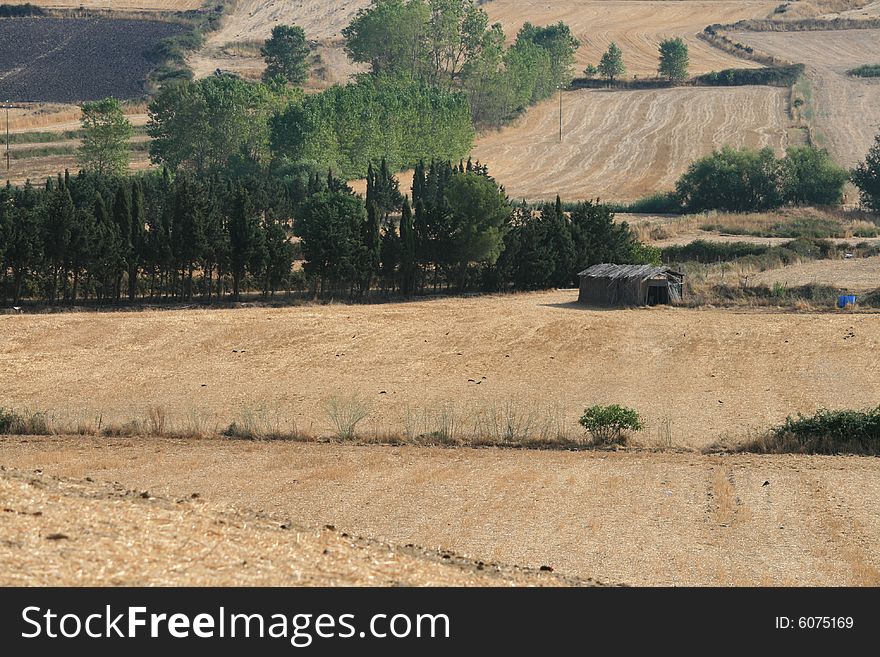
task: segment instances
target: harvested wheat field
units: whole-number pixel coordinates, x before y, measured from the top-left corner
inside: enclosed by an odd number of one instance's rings
[[[14,184],[22,184],[29,180],[39,182],[69,170],[72,174],[79,171],[80,167],[75,155],[54,155],[12,160],[10,170],[7,175],[5,167],[0,179],[9,180]],[[147,151],[132,151],[129,167],[129,172],[138,172],[147,170],[152,166]],[[75,145],[76,141],[70,141],[69,145]]]
[[[752,86],[731,88],[696,87],[672,89],[612,91],[592,88],[565,93],[563,101],[563,141],[560,145],[558,99],[552,99],[530,109],[514,126],[479,137],[472,156],[488,164],[491,172],[512,198],[533,200],[552,199],[558,194],[569,200],[599,197],[608,200],[623,201],[670,189],[692,161],[726,145],[758,147],[769,146],[780,152],[786,144],[786,89]]]
[[[760,273],[754,278],[755,283],[771,285],[778,283],[788,286],[816,284],[834,286],[853,291],[865,291],[874,290],[880,287],[880,256],[865,258],[857,258],[837,260],[822,260],[802,263]]]
[[[324,403],[335,396],[344,405],[356,394],[370,412],[358,429],[366,439],[375,433],[431,433],[444,429],[453,439],[502,431],[508,418],[537,436],[560,429],[571,438],[582,434],[575,421],[587,404],[622,403],[644,414],[648,427],[636,440],[643,445],[657,444],[659,428],[668,420],[672,426],[670,441],[676,447],[703,448],[724,436],[735,440],[797,412],[811,412],[822,406],[855,408],[876,405],[880,386],[879,315],[663,308],[628,310],[591,309],[575,303],[577,290],[375,305],[310,305],[291,307],[0,316],[0,370],[4,407],[52,411],[55,419],[94,428],[135,419],[146,420],[151,406],[160,408],[171,426],[196,433],[222,431],[230,422],[261,422],[323,436],[335,430]]]
[[[465,559],[447,551],[443,553],[353,537],[338,530],[306,527],[258,513],[236,510],[190,493],[177,498],[157,497],[147,491],[128,490],[119,484],[97,483],[92,479],[70,480],[29,472],[6,470],[0,472],[0,494],[4,505],[0,534],[0,586],[393,586],[535,586],[584,585],[592,582],[560,577],[547,573]]]
[[[542,25],[564,20],[583,44],[577,56],[578,72],[589,62],[596,64],[610,42],[615,39],[623,49],[629,74],[643,77],[656,75],[659,41],[669,36],[683,36],[690,47],[691,72],[697,74],[726,68],[757,66],[715,49],[694,36],[710,23],[727,23],[746,18],[763,18],[771,13],[775,3],[759,1],[697,0],[642,1],[566,0],[549,5],[545,2],[523,2],[519,0],[492,0],[483,4],[491,23],[500,21],[511,41],[526,20]],[[344,81],[359,69],[348,60],[342,49],[341,32],[361,9],[370,5],[369,0],[332,0],[325,2],[310,0],[295,3],[267,2],[263,0],[242,0],[231,9],[220,30],[210,35],[205,47],[189,59],[197,77],[208,75],[218,68],[234,71],[253,77],[263,69],[259,57],[236,56],[223,51],[225,46],[267,39],[273,26],[280,22],[302,26],[308,38],[314,40],[319,75],[309,83],[312,89]]]
[[[308,39],[312,41],[317,60],[313,62],[314,75],[308,87],[313,90],[336,83],[345,83],[349,77],[361,69],[348,60],[342,48],[341,30],[348,25],[360,9],[369,6],[369,0],[305,0],[301,2],[267,2],[263,0],[241,0],[232,7],[224,18],[220,29],[208,35],[205,45],[199,52],[191,54],[187,61],[198,79],[210,75],[218,68],[239,73],[247,77],[258,77],[265,66],[258,55],[244,56],[229,53],[227,49],[235,44],[263,41],[271,35],[272,28],[278,24],[294,24],[303,28]]]
[[[415,544],[477,558],[538,568],[547,564],[559,575],[640,585],[880,585],[880,513],[880,461],[874,457],[712,456],[676,453],[614,452],[555,452],[522,450],[355,446],[268,442],[83,438],[10,439],[0,439],[0,463],[26,471],[42,468],[42,477],[24,476],[2,483],[18,493],[8,504],[18,512],[44,511],[44,518],[4,513],[4,527],[14,523],[16,540],[41,548],[29,564],[40,564],[32,578],[41,582],[69,548],[90,576],[101,569],[102,546],[114,561],[121,549],[151,552],[151,539],[170,551],[192,533],[189,563],[195,575],[204,572],[200,558],[219,563],[228,552],[249,564],[238,573],[227,565],[218,575],[248,579],[263,566],[284,573],[330,569],[313,548],[327,542],[342,549],[342,560],[357,557],[357,543],[334,534],[303,532],[302,546],[287,565],[292,532],[279,532],[278,523],[332,524],[345,533],[378,537],[383,548],[363,549],[362,556],[392,552],[385,544]],[[118,487],[100,485],[104,497],[80,502],[80,492],[59,496],[47,474],[107,481],[181,503],[119,499]],[[126,507],[148,517],[150,533],[138,532],[130,547],[114,545],[111,539]],[[257,511],[260,515],[240,513],[218,527],[215,514],[202,511],[218,504]],[[102,512],[110,516],[109,539],[102,539],[93,518]],[[386,569],[366,569],[379,582],[392,579],[396,563]],[[68,534],[71,539],[54,544],[43,537],[48,531]],[[414,581],[440,580],[444,572],[437,567]],[[347,565],[338,576],[366,579]],[[70,485],[92,496],[93,488],[80,483]],[[301,561],[317,555],[319,561],[311,567]],[[186,577],[173,571],[163,578]],[[0,549],[15,555],[14,546]]]
[[[880,30],[835,30],[803,32],[754,32],[732,33],[730,37],[766,52],[792,61],[806,64],[808,77],[812,87],[812,122],[817,131],[820,144],[828,149],[838,162],[847,167],[852,167],[864,158],[880,129],[880,79],[860,78],[847,75],[848,70],[864,64],[880,62]]]
[[[550,2],[544,0],[493,0],[483,5],[491,22],[501,22],[508,37],[512,39],[527,20],[540,26],[564,21],[582,44],[577,56],[579,73],[588,62],[596,65],[612,40],[622,49],[628,76],[653,77],[657,74],[659,43],[665,38],[682,37],[689,47],[690,73],[694,75],[727,68],[742,68],[759,66],[714,48],[696,37],[707,25],[715,23],[728,24],[744,19],[768,17],[778,3],[758,1],[719,0],[561,0]]]

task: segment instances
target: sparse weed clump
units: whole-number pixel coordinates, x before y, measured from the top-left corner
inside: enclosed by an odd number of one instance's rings
[[[640,431],[644,426],[638,413],[633,409],[615,404],[607,406],[596,405],[585,409],[584,413],[579,422],[592,438],[592,443],[599,446],[620,445],[625,445],[629,433]]]
[[[8,408],[0,407],[0,435],[4,434],[13,435],[49,435],[53,433],[50,418],[45,412],[18,412]]]
[[[334,427],[336,436],[340,440],[350,441],[356,438],[356,426],[371,413],[371,405],[369,401],[359,394],[337,395],[330,396],[324,404],[324,411]]]

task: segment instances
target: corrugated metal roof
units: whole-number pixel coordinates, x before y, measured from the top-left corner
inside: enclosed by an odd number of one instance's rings
[[[679,274],[668,267],[649,265],[627,265],[605,264],[597,264],[579,273],[578,277],[606,278],[614,280],[632,278],[643,280],[668,273]]]

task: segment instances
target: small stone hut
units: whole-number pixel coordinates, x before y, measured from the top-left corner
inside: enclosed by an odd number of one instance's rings
[[[579,301],[597,305],[626,306],[640,306],[665,304],[683,299],[684,274],[668,267],[648,265],[631,265],[597,264],[579,273],[580,282]]]

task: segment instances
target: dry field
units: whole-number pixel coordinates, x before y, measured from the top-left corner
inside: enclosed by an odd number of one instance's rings
[[[767,17],[778,3],[761,1],[711,0],[558,0],[551,3],[544,0],[493,0],[484,5],[491,22],[501,22],[510,38],[514,37],[525,21],[543,25],[564,21],[582,43],[578,56],[579,70],[589,63],[596,65],[611,41],[622,48],[628,76],[653,77],[657,72],[659,42],[666,38],[680,36],[688,43],[691,75],[729,68],[757,66],[716,49],[695,37],[708,25],[715,23],[732,23],[742,19]]]
[[[874,257],[837,260],[822,260],[802,263],[760,273],[755,276],[754,283],[771,285],[779,283],[789,286],[820,284],[840,287],[854,292],[876,290],[880,284],[880,256]]]
[[[774,55],[807,65],[807,73],[812,85],[813,125],[818,130],[820,141],[842,165],[850,167],[862,160],[880,130],[880,79],[864,79],[846,75],[846,71],[862,64],[880,62],[880,30],[837,30],[810,32],[754,32],[732,33],[730,37]]]
[[[282,521],[263,514],[236,510],[190,493],[175,499],[157,497],[147,491],[128,490],[119,484],[97,483],[90,478],[75,481],[29,472],[6,470],[0,472],[0,496],[4,505],[0,530],[0,586],[292,586],[442,586],[542,586],[593,583],[519,568],[464,559],[450,552],[442,553],[413,547],[401,548],[377,541],[357,538],[337,530],[301,526],[286,519]]]
[[[770,87],[756,86],[729,88],[698,87],[673,89],[611,91],[586,89],[565,93],[563,103],[563,144],[558,143],[558,99],[552,99],[530,109],[514,126],[479,137],[472,155],[490,166],[490,171],[512,198],[551,199],[558,193],[568,200],[599,197],[607,200],[624,201],[671,188],[693,160],[725,145],[758,147],[769,146],[780,152],[786,144],[787,90]]]
[[[182,11],[198,9],[204,5],[204,0],[4,0],[3,4],[19,5],[24,4],[30,4],[46,8],[71,9],[77,9],[81,8],[120,11]]]
[[[346,533],[376,537],[384,544],[414,544],[483,559],[531,567],[552,566],[559,575],[638,585],[880,585],[880,513],[880,462],[877,458],[778,456],[705,456],[693,454],[618,452],[583,453],[516,450],[365,447],[314,444],[64,438],[24,439],[0,439],[0,463],[24,471],[43,470],[37,485],[46,485],[46,475],[89,477],[182,502],[178,504],[116,498],[71,503],[69,495],[59,498],[51,484],[43,490],[12,480],[28,496],[3,503],[21,512],[44,511],[45,519],[3,513],[3,528],[12,525],[20,541],[41,550],[21,566],[36,566],[30,581],[41,584],[51,577],[46,570],[57,566],[66,577],[82,566],[84,579],[105,571],[142,561],[118,556],[145,553],[153,563],[162,561],[162,550],[174,550],[195,573],[194,582],[213,562],[227,565],[216,576],[254,582],[259,568],[312,572],[333,568],[312,546],[325,540],[351,554],[351,548],[336,535],[303,532],[303,546],[290,557],[290,533],[277,532],[277,523],[331,524]],[[203,509],[216,505],[255,510],[269,521],[247,523],[247,514],[219,527]],[[408,577],[395,575],[400,562],[374,573],[378,582]],[[70,539],[53,543],[37,537],[51,531],[68,534]],[[443,576],[436,570],[416,579],[420,584]],[[348,568],[335,568],[340,580],[350,576]],[[124,518],[125,505],[142,515]],[[177,578],[178,568],[155,577]],[[145,527],[131,526],[146,514]],[[95,520],[110,515],[109,526]],[[301,565],[303,556],[319,560]],[[112,542],[119,533],[128,541]],[[248,560],[240,569],[234,559]]]
[[[327,399],[360,394],[370,413],[359,429],[366,438],[385,431],[431,433],[443,426],[462,437],[478,426],[503,427],[508,411],[533,434],[558,424],[572,437],[582,434],[575,421],[587,404],[621,402],[644,414],[648,427],[636,440],[643,445],[657,445],[659,427],[668,419],[674,447],[702,448],[725,436],[736,440],[798,412],[813,412],[819,407],[866,407],[878,403],[880,323],[879,315],[668,308],[613,310],[588,309],[575,303],[576,290],[528,294],[373,305],[310,305],[291,307],[0,316],[0,379],[3,383],[2,406],[51,411],[57,419],[95,426],[146,418],[151,406],[161,407],[175,427],[200,431],[222,430],[232,421],[250,417],[322,436],[334,431],[324,406]]]
[[[694,36],[709,23],[727,23],[742,19],[767,17],[776,4],[764,1],[702,0],[565,0],[553,3],[512,0],[492,0],[483,5],[492,22],[501,22],[511,40],[526,20],[543,25],[564,20],[583,43],[578,55],[579,70],[591,62],[595,64],[613,39],[623,48],[629,75],[650,76],[656,74],[658,42],[668,36],[683,36],[690,47],[691,71],[696,74],[737,66],[742,67],[755,66],[712,48]],[[259,75],[263,66],[259,57],[230,56],[222,51],[225,45],[268,38],[273,26],[279,22],[297,24],[304,28],[308,37],[318,42],[317,51],[321,58],[322,76],[312,81],[310,86],[315,89],[337,82],[343,82],[357,70],[342,52],[341,33],[360,9],[369,5],[369,0],[307,0],[295,3],[267,2],[263,0],[241,0],[233,9],[218,32],[210,35],[206,47],[191,57],[190,63],[198,78],[209,74],[217,68],[235,71],[251,77]]]
[[[317,42],[316,51],[320,58],[318,66],[322,68],[322,77],[311,81],[310,88],[317,89],[339,82],[344,83],[349,76],[357,72],[358,68],[349,61],[342,49],[341,32],[351,21],[359,9],[370,5],[369,0],[306,0],[299,2],[286,2],[259,0],[239,0],[227,15],[220,30],[210,34],[204,48],[190,56],[189,63],[197,78],[212,74],[217,68],[235,72],[248,77],[259,77],[264,67],[261,58],[254,56],[235,56],[223,52],[224,47],[237,43],[268,39],[273,27],[280,23],[298,25],[304,29],[308,38]]]

